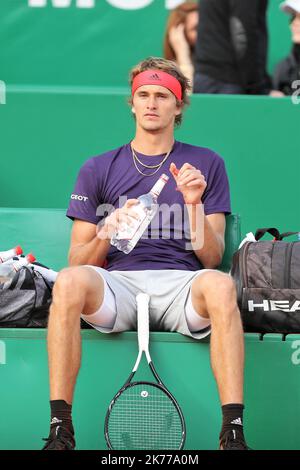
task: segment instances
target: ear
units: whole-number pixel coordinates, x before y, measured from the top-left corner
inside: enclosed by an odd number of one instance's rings
[[[176,110],[175,115],[177,116],[181,114],[182,114],[183,110],[183,107],[184,105],[182,101],[180,104],[176,104]]]

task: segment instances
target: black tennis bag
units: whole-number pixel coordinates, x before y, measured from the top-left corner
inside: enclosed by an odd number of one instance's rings
[[[43,328],[47,326],[49,310],[52,298],[52,290],[54,283],[50,282],[43,277],[41,273],[29,267],[23,266],[15,275],[12,280],[0,285],[0,328]],[[41,263],[35,263],[44,267]]]
[[[281,241],[286,237],[298,232],[288,232],[281,234],[274,228],[258,229],[255,235],[256,242],[247,241],[234,255],[232,263],[231,274],[236,282],[238,301],[245,332],[274,333],[300,333],[300,241],[292,242]],[[267,231],[274,236],[274,241],[259,241]]]

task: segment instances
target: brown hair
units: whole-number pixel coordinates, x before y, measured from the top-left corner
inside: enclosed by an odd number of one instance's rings
[[[190,1],[187,1],[180,5],[171,12],[168,19],[164,39],[163,45],[164,57],[169,60],[176,60],[175,53],[169,41],[169,32],[171,28],[185,22],[188,14],[195,11],[198,11],[198,3]]]
[[[181,86],[182,90],[182,100],[180,101],[176,99],[176,104],[182,107],[182,109],[190,103],[188,96],[188,94],[191,90],[190,80],[183,74],[176,63],[172,61],[163,58],[155,57],[149,57],[144,60],[140,62],[130,70],[129,78],[130,88],[132,88],[132,84],[135,77],[137,75],[140,73],[150,69],[154,69],[161,70],[175,77],[179,82]],[[182,121],[182,113],[175,117],[175,126],[179,126]],[[131,107],[133,103],[131,95],[128,100]]]

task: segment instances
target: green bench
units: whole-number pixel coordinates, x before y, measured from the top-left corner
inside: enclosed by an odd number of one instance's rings
[[[246,434],[250,445],[256,449],[299,449],[300,403],[298,366],[300,362],[300,335],[288,335],[285,339],[280,335],[245,334],[246,356],[245,379],[245,414]],[[1,409],[0,432],[0,449],[39,449],[42,445],[41,437],[47,437],[49,423],[47,351],[46,346],[46,331],[42,329],[0,329],[0,405]],[[176,333],[152,332],[150,336],[152,356],[159,372],[180,403],[186,419],[187,431],[186,449],[217,449],[221,420],[220,408],[216,386],[210,367],[208,342],[199,342]],[[104,335],[94,330],[82,330],[82,364],[76,389],[73,411],[78,449],[106,449],[103,430],[105,413],[111,398],[125,380],[135,360],[137,348],[136,332],[128,332],[116,335]],[[62,209],[34,209],[0,208],[0,250],[7,249],[17,244],[21,244],[25,252],[33,251],[39,261],[56,270],[66,267],[71,224]],[[240,221],[238,216],[234,215],[227,218],[226,239],[226,251],[221,268],[228,272],[231,257],[240,240]],[[142,373],[149,377],[147,368],[142,368]]]

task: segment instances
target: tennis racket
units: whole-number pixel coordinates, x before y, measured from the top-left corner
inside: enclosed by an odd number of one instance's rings
[[[185,443],[186,431],[184,418],[178,403],[162,382],[155,369],[149,353],[149,295],[141,293],[136,296],[137,305],[138,337],[139,353],[133,369],[126,382],[111,401],[105,420],[105,438],[109,449],[122,450],[153,450],[182,449]],[[144,351],[151,371],[156,381],[151,382],[145,381],[131,382],[139,366]]]

